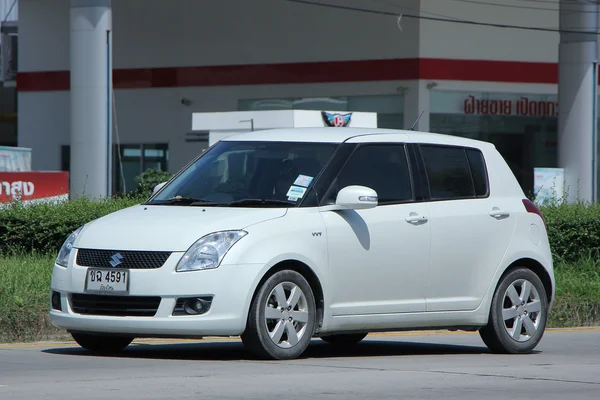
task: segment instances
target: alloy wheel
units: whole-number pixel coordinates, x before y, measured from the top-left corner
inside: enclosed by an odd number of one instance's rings
[[[309,319],[308,303],[305,294],[299,286],[291,282],[283,282],[274,287],[268,296],[265,308],[265,325],[269,336],[272,342],[277,346],[281,348],[290,348],[296,345],[303,337],[306,333],[307,324]]]

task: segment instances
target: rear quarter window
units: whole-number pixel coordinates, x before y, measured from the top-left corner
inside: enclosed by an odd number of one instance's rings
[[[487,169],[484,157],[481,151],[476,149],[466,149],[467,157],[470,165],[473,181],[475,192],[477,197],[487,197],[489,194],[489,183]]]

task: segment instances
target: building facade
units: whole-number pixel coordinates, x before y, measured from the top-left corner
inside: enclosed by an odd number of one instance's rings
[[[110,13],[110,36],[105,50],[111,62],[91,60],[87,67],[76,64],[85,71],[105,64],[113,69],[107,121],[112,142],[110,158],[112,191],[132,190],[134,177],[145,169],[156,167],[176,172],[207,146],[205,142],[190,139],[192,112],[298,109],[378,112],[378,126],[388,128],[409,128],[420,118],[415,129],[470,137],[493,142],[507,160],[527,193],[533,191],[533,167],[559,167],[558,112],[559,2],[527,2],[511,0],[489,4],[456,0],[349,0],[328,2],[343,8],[296,3],[285,0],[166,1],[162,0],[19,0],[18,146],[33,148],[33,168],[39,170],[69,170],[74,125],[73,83],[85,87],[70,74],[82,46],[74,38],[76,7],[102,7]],[[594,163],[598,152],[595,132],[572,132],[573,137],[586,136],[594,148]],[[87,122],[92,130],[92,122],[77,121],[79,131]],[[544,30],[528,30],[515,27],[540,27]]]

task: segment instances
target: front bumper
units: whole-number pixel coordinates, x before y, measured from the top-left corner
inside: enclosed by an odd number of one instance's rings
[[[52,277],[51,290],[60,293],[62,311],[51,309],[49,318],[54,326],[71,331],[95,333],[126,334],[141,337],[190,337],[213,336],[238,336],[245,330],[249,306],[255,289],[262,276],[264,265],[256,264],[234,265],[221,265],[218,269],[211,270],[177,273],[174,268],[183,253],[173,253],[161,268],[146,270],[129,270],[130,283],[128,296],[160,296],[160,302],[154,317],[89,315],[75,312],[73,305],[73,294],[85,294],[84,290],[87,268],[71,264],[68,269],[55,265]],[[213,299],[209,312],[201,315],[173,315],[177,299],[185,297],[201,297],[210,295]]]

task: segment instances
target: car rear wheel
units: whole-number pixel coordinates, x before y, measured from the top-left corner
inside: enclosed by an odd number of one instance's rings
[[[133,337],[110,336],[106,335],[95,335],[91,334],[71,333],[73,339],[82,347],[90,351],[97,352],[114,352],[122,350],[128,346],[134,339]]]
[[[362,333],[358,334],[339,334],[335,335],[321,336],[321,339],[330,344],[341,346],[347,346],[356,344],[363,340],[367,335],[367,333]]]
[[[479,330],[481,338],[490,350],[495,353],[530,353],[539,343],[544,333],[547,319],[547,295],[543,284],[537,275],[529,269],[519,268],[508,273],[500,282],[493,297],[488,325]]]
[[[261,287],[252,302],[249,313],[246,331],[242,335],[242,340],[245,346],[259,357],[271,359],[291,359],[296,358],[304,352],[310,341],[314,332],[316,315],[316,308],[314,296],[310,286],[302,275],[294,271],[286,270],[276,273],[267,279]]]

